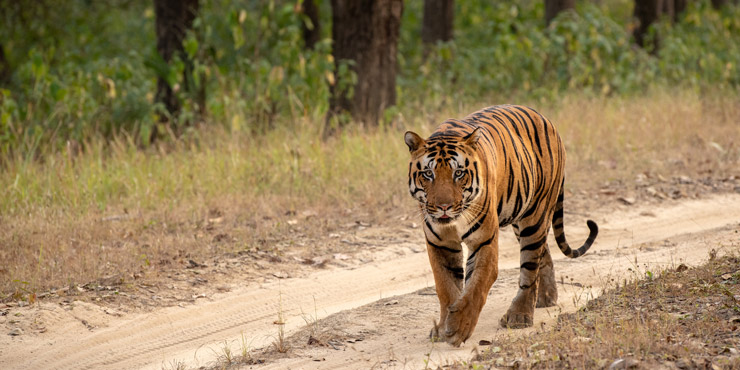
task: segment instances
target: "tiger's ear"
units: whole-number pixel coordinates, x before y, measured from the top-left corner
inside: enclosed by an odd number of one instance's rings
[[[481,136],[482,136],[482,131],[481,127],[478,127],[475,129],[468,135],[463,138],[464,142],[467,146],[472,146],[476,144]]]
[[[405,142],[408,147],[410,152],[414,152],[415,151],[419,148],[424,145],[425,141],[417,134],[411,131],[407,131],[404,136]]]

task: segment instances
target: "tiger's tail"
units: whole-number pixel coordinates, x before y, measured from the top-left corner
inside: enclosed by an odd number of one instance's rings
[[[594,242],[598,234],[598,226],[593,220],[587,220],[587,225],[590,231],[588,237],[582,246],[575,250],[571,248],[566,240],[563,224],[564,216],[563,218],[564,183],[564,179],[560,190],[552,220],[552,227],[558,246],[564,255],[570,258],[576,258],[586,253]]]

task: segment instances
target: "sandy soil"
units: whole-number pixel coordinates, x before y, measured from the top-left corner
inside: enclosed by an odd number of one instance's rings
[[[437,317],[438,304],[431,288],[433,284],[420,230],[409,227],[408,237],[374,252],[373,257],[341,266],[331,265],[322,270],[293,278],[267,280],[195,300],[194,304],[163,308],[149,312],[129,313],[79,301],[64,303],[44,302],[28,307],[7,307],[1,310],[0,323],[8,334],[0,336],[0,367],[11,369],[49,368],[76,369],[167,368],[177,363],[193,367],[213,365],[227,347],[237,355],[244,341],[257,364],[248,367],[292,368],[423,368],[426,363],[440,365],[456,359],[468,359],[480,341],[502,335],[519,335],[533,329],[512,331],[500,329],[497,323],[515,294],[519,263],[517,247],[511,232],[505,232],[501,242],[499,280],[495,283],[473,337],[458,350],[443,344],[432,344],[426,339],[433,319]],[[574,244],[586,237],[585,217],[599,222],[601,233],[588,255],[570,261],[554,250],[556,276],[560,281],[560,306],[536,310],[535,327],[550,325],[559,312],[571,311],[597,295],[613,279],[622,280],[669,265],[698,264],[707,258],[709,251],[739,245],[740,195],[731,194],[654,206],[634,206],[604,214],[566,214],[566,233]],[[268,349],[277,339],[279,314],[284,319],[290,349],[285,355]],[[381,234],[386,231],[379,229],[372,232]]]

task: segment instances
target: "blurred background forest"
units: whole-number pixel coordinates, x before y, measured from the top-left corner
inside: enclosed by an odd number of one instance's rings
[[[101,2],[82,0],[24,2],[0,0],[2,23],[0,30],[0,153],[4,159],[26,157],[122,136],[142,147],[158,139],[179,137],[202,125],[219,125],[229,131],[260,133],[278,126],[291,126],[308,117],[320,131],[348,122],[347,116],[328,114],[354,109],[346,104],[332,107],[332,94],[352,98],[366,66],[355,62],[361,51],[349,51],[339,38],[346,34],[350,44],[365,37],[350,27],[388,27],[395,39],[379,41],[386,44],[397,43],[397,72],[391,77],[391,86],[373,87],[390,91],[368,117],[361,112],[353,116],[360,122],[386,124],[420,109],[441,109],[469,102],[511,103],[519,98],[551,100],[564,91],[573,90],[596,95],[636,94],[656,85],[690,89],[710,87],[736,90],[740,82],[740,11],[731,1],[641,0],[557,1],[553,0],[505,1],[365,1],[356,3],[364,14],[352,14],[343,1],[289,0],[210,0],[206,1],[120,0]],[[384,14],[376,9],[394,6],[403,13]],[[338,19],[351,19],[337,25],[339,34],[333,37],[332,26]],[[367,45],[357,47],[395,49],[396,45]],[[356,19],[374,16],[381,21],[362,23]],[[401,14],[400,24],[382,23]],[[378,68],[391,69],[396,56],[390,55],[389,63]],[[425,16],[432,30],[422,32]],[[386,30],[374,30],[378,39]]]
[[[330,236],[367,224],[410,227],[415,208],[406,186],[408,150],[401,137],[410,128],[425,136],[447,117],[462,117],[485,106],[510,103],[530,105],[554,121],[568,149],[566,195],[569,209],[584,201],[607,206],[619,196],[650,201],[698,197],[703,192],[740,191],[740,94],[740,7],[733,0],[498,0],[109,0],[22,1],[0,0],[0,262],[0,299],[32,299],[36,291],[119,275],[122,283],[167,268],[228,255],[277,258],[298,245],[309,246],[313,253],[347,253],[359,250]]]

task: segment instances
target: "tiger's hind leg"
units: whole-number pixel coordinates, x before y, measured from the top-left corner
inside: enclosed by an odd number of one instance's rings
[[[549,248],[546,244],[543,250],[543,254],[540,260],[540,270],[538,276],[539,281],[538,286],[538,292],[536,306],[538,308],[555,306],[557,303],[558,296],[552,258],[550,254]],[[517,241],[521,243],[521,239],[519,233],[519,229],[517,225],[512,225]]]
[[[516,328],[529,327],[533,325],[534,309],[538,300],[538,291],[541,262],[547,249],[546,238],[550,223],[541,221],[550,219],[533,216],[521,221],[513,226],[520,243],[520,268],[519,289],[506,314],[501,318],[500,323],[501,327]]]
[[[555,306],[557,303],[558,296],[553,263],[548,246],[546,244],[543,249],[543,254],[540,260],[540,267],[538,277],[539,281],[538,286],[538,290],[536,306],[538,308]]]

